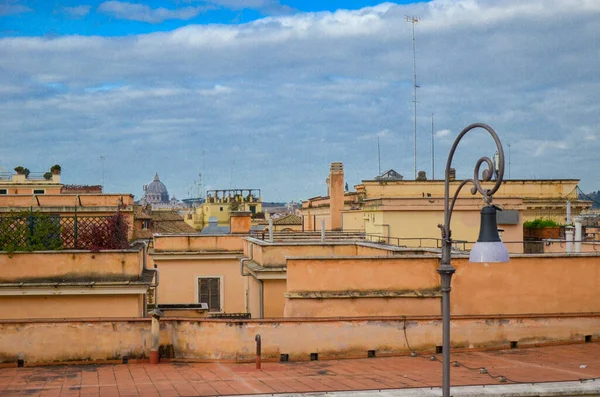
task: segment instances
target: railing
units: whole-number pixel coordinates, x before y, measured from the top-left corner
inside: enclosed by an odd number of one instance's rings
[[[275,242],[280,241],[315,241],[321,239],[321,231],[306,231],[302,232],[298,231],[291,231],[287,232],[277,231],[273,233],[273,239]],[[365,240],[365,233],[361,230],[349,230],[339,231],[325,230],[325,240],[331,241],[332,240]],[[250,232],[250,236],[257,239],[265,241],[269,240],[269,231],[258,231],[254,230]]]
[[[14,215],[0,216],[0,251],[25,251],[71,249],[91,249],[103,245],[101,239],[107,236],[112,216],[66,216],[31,213],[20,213]]]

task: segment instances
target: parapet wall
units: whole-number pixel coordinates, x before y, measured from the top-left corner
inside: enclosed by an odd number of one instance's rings
[[[154,252],[187,252],[210,251],[243,251],[243,236],[221,235],[154,235]]]
[[[131,279],[139,277],[143,269],[143,249],[137,249],[93,252],[76,250],[70,251],[51,251],[0,253],[0,281],[7,282],[18,280],[23,281],[27,279],[79,278],[92,277],[119,277]]]
[[[431,351],[442,344],[441,317],[395,317],[383,318],[238,320],[161,319],[160,345],[173,345],[175,359],[200,360],[225,360],[246,361],[255,358],[255,335],[261,334],[263,358],[277,360],[280,354],[289,354],[290,360],[308,360],[311,353],[319,353],[319,358],[366,357],[368,350],[375,350],[378,355],[393,354],[408,354],[410,345],[413,349]],[[126,356],[130,358],[147,358],[150,345],[150,319],[101,319],[100,320],[0,321],[0,363],[16,363],[17,357],[22,356],[27,364],[121,359]],[[511,342],[517,342],[519,346],[575,342],[583,342],[588,335],[592,340],[600,338],[600,313],[576,316],[571,315],[488,317],[457,317],[452,319],[452,348],[508,348]]]

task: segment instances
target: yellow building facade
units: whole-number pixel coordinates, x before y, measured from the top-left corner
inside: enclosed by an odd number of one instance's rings
[[[211,190],[207,191],[206,199],[203,204],[187,213],[185,217],[185,221],[196,230],[200,231],[209,223],[210,218],[216,218],[217,222],[219,226],[225,226],[229,225],[231,212],[240,211],[248,212],[255,214],[262,212],[262,198],[260,189],[230,189],[226,190]]]
[[[311,198],[303,203],[301,212],[306,230],[317,231],[324,225],[326,230],[334,230],[332,208],[337,208],[341,215],[341,222],[343,231],[362,231],[374,241],[381,241],[399,245],[439,248],[440,231],[437,225],[443,223],[444,180],[419,180],[385,179],[365,180],[351,192],[340,193],[340,187],[331,183],[333,179],[333,171],[328,179],[328,196]],[[523,222],[540,218],[550,219],[564,225],[567,214],[567,202],[571,205],[571,215],[575,216],[590,208],[592,202],[578,200],[577,187],[579,179],[556,179],[552,180],[505,180],[494,196],[494,204],[504,210],[498,214],[498,224],[510,252],[517,253],[522,252]],[[479,213],[484,204],[480,195],[471,196],[468,186],[459,193],[452,220],[453,239],[465,242],[460,248],[469,249],[479,234]],[[453,195],[461,181],[453,179],[450,183],[450,191]],[[336,206],[332,205],[333,200],[337,202]]]

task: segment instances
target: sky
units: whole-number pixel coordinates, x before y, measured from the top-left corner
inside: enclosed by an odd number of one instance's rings
[[[40,173],[59,163],[64,184],[104,184],[105,191],[143,195],[142,186],[151,182],[156,171],[171,193],[180,199],[196,195],[201,174],[204,189],[261,188],[264,201],[296,201],[325,194],[330,162],[343,161],[346,180],[351,187],[391,167],[409,179],[414,178],[413,25],[405,20],[407,15],[419,19],[414,26],[417,82],[417,169],[441,179],[450,147],[461,129],[475,122],[487,123],[495,129],[504,146],[507,179],[576,178],[584,191],[599,190],[600,108],[600,0],[439,0],[419,2],[264,0],[61,1],[35,0],[0,0],[0,168],[7,173],[19,164]],[[482,130],[472,130],[460,143],[453,162],[458,178],[471,177],[478,158],[495,154],[494,141]]]

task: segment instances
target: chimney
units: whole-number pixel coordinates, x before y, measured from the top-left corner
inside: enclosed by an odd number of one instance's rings
[[[418,172],[417,181],[425,181],[427,180],[426,173],[425,171],[420,171]]]
[[[448,171],[449,181],[454,181],[456,178],[456,172],[455,168],[450,168]]]
[[[252,213],[248,211],[234,211],[230,213],[230,234],[248,234],[251,229],[251,219]]]
[[[330,208],[330,222],[331,230],[342,230],[342,216],[341,212],[344,208],[344,179],[343,164],[340,162],[333,162],[330,167],[329,186]]]

